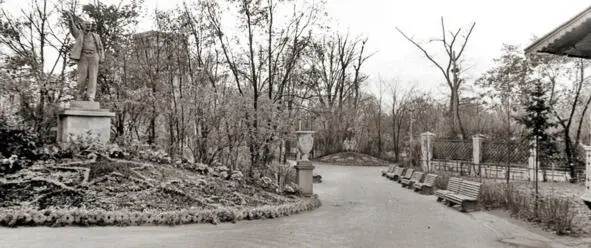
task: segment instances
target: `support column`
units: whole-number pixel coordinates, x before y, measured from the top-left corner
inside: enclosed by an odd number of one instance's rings
[[[434,139],[436,135],[430,132],[426,132],[421,134],[421,167],[423,171],[430,171],[431,167],[431,160],[433,156],[433,149],[432,144]]]
[[[477,134],[472,137],[473,145],[472,143],[473,156],[472,154],[474,167],[478,169],[478,174],[480,175],[482,171],[481,172],[481,168],[480,164],[482,160],[482,145],[484,138],[485,137],[481,134]]]

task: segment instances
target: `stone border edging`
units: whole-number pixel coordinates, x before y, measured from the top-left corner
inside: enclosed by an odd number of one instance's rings
[[[240,208],[230,208],[226,207],[213,210],[187,210],[167,211],[159,212],[155,211],[131,212],[125,210],[119,211],[89,210],[77,208],[69,209],[55,209],[35,210],[31,209],[11,210],[0,210],[0,226],[10,227],[25,226],[49,226],[53,227],[70,226],[125,226],[158,225],[201,224],[205,223],[216,224],[226,222],[230,222],[234,223],[241,220],[251,220],[271,218],[277,218],[315,209],[322,206],[317,194],[309,198],[304,198],[297,202],[278,205],[267,205],[254,207]]]

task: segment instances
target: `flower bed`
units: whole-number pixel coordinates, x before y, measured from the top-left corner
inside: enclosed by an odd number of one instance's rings
[[[82,161],[57,164],[36,164],[30,167],[0,178],[0,225],[7,226],[48,225],[52,226],[69,225],[113,225],[204,223],[210,223],[283,216],[317,207],[320,203],[317,197],[309,199],[299,197],[296,185],[288,185],[289,190],[281,190],[273,180],[264,177],[246,181],[239,171],[230,171],[226,168],[214,168],[203,165],[180,166],[169,164],[157,164],[100,158],[95,161]]]
[[[319,207],[321,203],[317,196],[317,194],[310,198],[303,198],[299,201],[279,205],[239,208],[220,208],[211,210],[195,209],[189,209],[174,211],[129,211],[125,210],[113,211],[106,211],[101,209],[93,210],[88,210],[84,208],[74,208],[64,209],[50,208],[43,210],[37,210],[29,208],[17,209],[0,209],[0,225],[9,227],[26,226],[50,226],[54,227],[63,226],[100,226],[117,225],[121,226],[154,225],[170,225],[206,223],[215,224],[226,222],[234,222],[242,220],[249,220],[275,218],[312,210]]]

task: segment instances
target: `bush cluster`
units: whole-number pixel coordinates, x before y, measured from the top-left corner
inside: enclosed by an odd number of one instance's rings
[[[223,208],[212,210],[195,210],[191,209],[187,210],[158,212],[154,211],[132,212],[124,210],[117,211],[93,210],[89,210],[81,208],[61,209],[52,208],[43,210],[26,209],[14,210],[0,210],[0,226],[16,227],[19,226],[53,226],[53,227],[74,225],[81,226],[91,226],[95,225],[102,226],[117,225],[121,226],[138,225],[168,225],[191,224],[205,223],[216,224],[223,222],[234,222],[242,220],[249,220],[271,218],[275,218],[312,210],[319,207],[322,204],[316,195],[314,197],[303,199],[297,202],[279,205],[244,208]]]
[[[570,199],[553,196],[539,196],[537,203],[534,195],[518,191],[514,185],[508,185],[504,183],[484,183],[481,195],[481,201],[484,206],[489,209],[504,208],[510,211],[513,216],[524,219],[528,221],[541,224],[560,235],[569,234],[573,228],[573,222],[575,213],[574,204]]]

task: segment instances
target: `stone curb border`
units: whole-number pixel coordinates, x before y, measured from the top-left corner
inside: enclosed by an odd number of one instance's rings
[[[124,210],[118,211],[90,210],[80,208],[64,209],[52,209],[38,210],[28,209],[14,210],[16,209],[4,210],[0,209],[0,226],[8,227],[29,226],[49,226],[53,227],[72,226],[129,226],[152,225],[167,225],[171,226],[183,224],[201,224],[205,223],[216,224],[226,222],[230,222],[234,223],[241,220],[271,219],[294,214],[315,209],[321,206],[321,202],[317,194],[311,197],[302,199],[297,202],[278,205],[270,205],[242,208],[232,208],[226,207],[212,210],[190,209],[186,210],[168,211],[158,212],[160,211],[136,211],[132,212]]]

